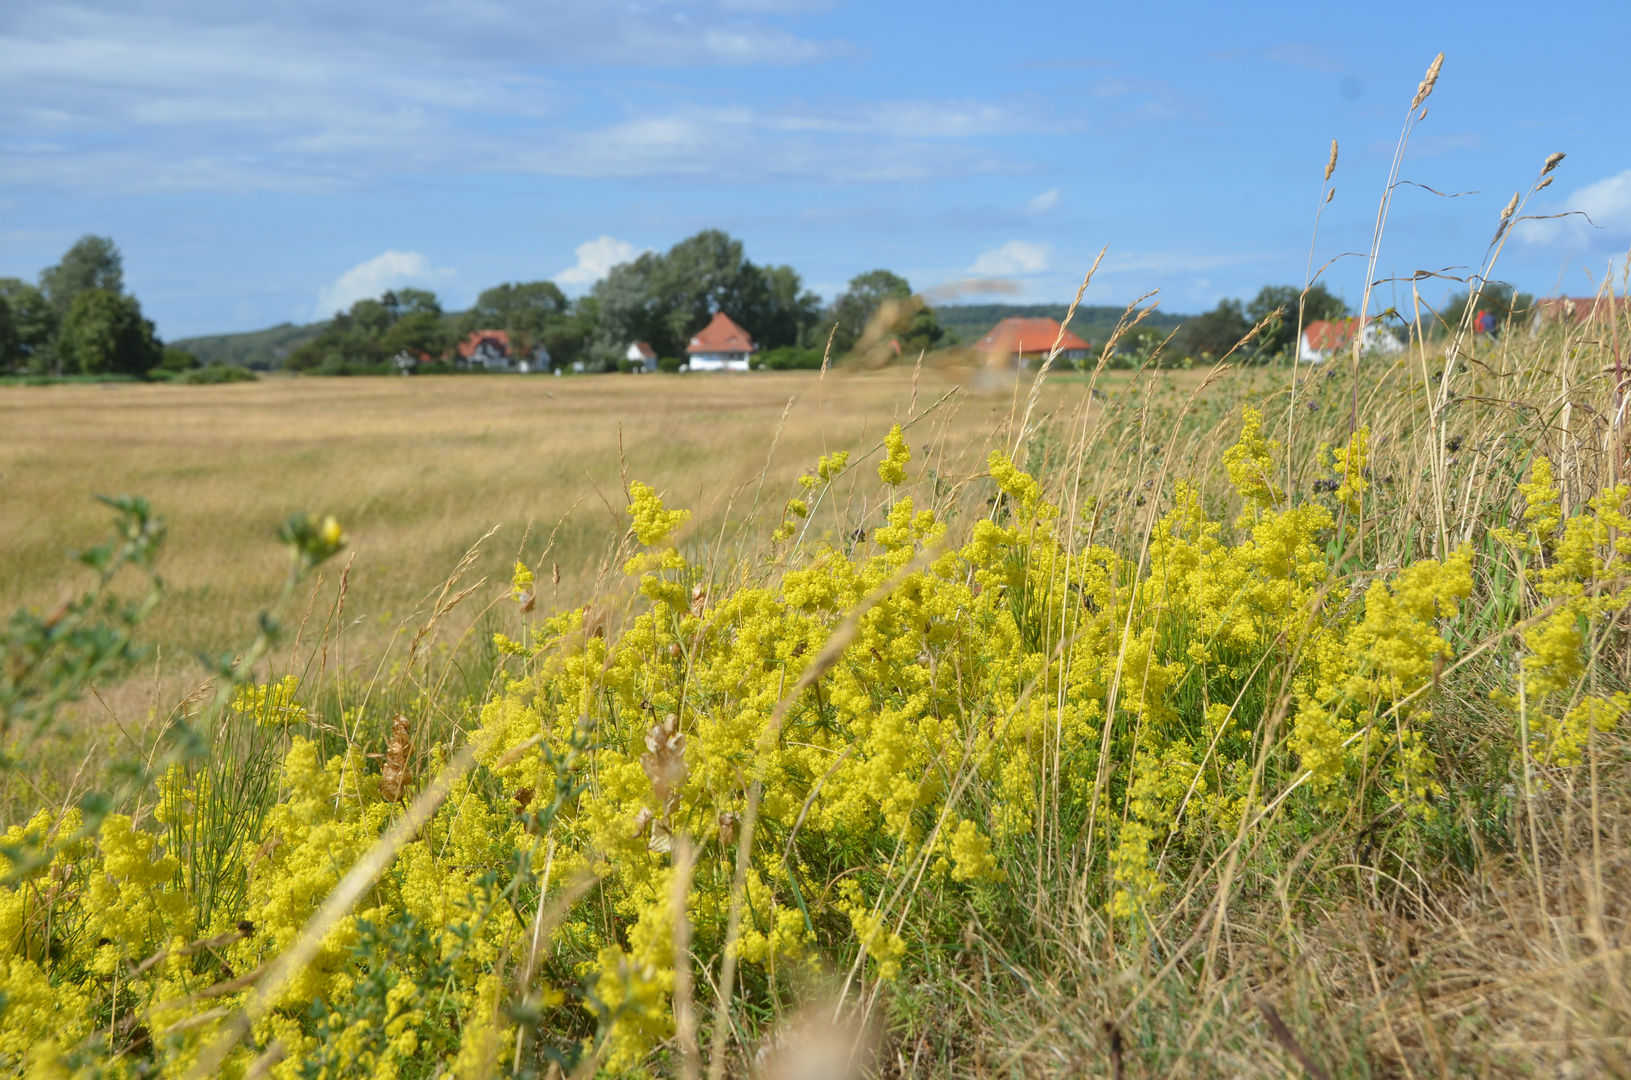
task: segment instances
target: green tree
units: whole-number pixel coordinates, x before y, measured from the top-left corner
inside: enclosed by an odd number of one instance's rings
[[[850,352],[863,335],[874,315],[885,301],[892,300],[904,305],[913,295],[908,280],[888,270],[878,269],[852,277],[844,292],[834,299],[830,312],[829,324],[836,321],[837,327],[833,335],[833,353],[839,355]]]
[[[425,310],[414,310],[403,315],[395,321],[381,339],[381,352],[387,357],[393,357],[404,350],[435,358],[449,347],[449,332],[439,313]]]
[[[1305,292],[1292,285],[1265,285],[1244,309],[1246,318],[1252,327],[1278,309],[1283,309],[1281,316],[1266,326],[1254,343],[1255,354],[1266,357],[1291,353],[1295,347],[1299,302],[1302,306],[1302,326],[1306,327],[1316,321],[1347,317],[1350,313],[1347,303],[1328,291],[1324,283],[1315,283]]]
[[[62,364],[86,374],[118,373],[140,375],[159,365],[163,356],[162,345],[155,336],[153,324],[144,318],[136,299],[93,287],[77,294],[64,320],[58,347]]]
[[[347,314],[345,329],[349,334],[359,334],[368,339],[377,339],[383,336],[395,321],[399,307],[393,293],[387,293],[380,299],[365,299],[355,302]],[[336,318],[335,323],[339,324],[340,320]]]
[[[946,336],[934,311],[919,297],[914,295],[907,280],[888,270],[879,269],[852,277],[845,292],[838,296],[827,314],[826,325],[838,324],[833,336],[833,354],[840,355],[853,350],[885,303],[893,302],[896,306],[894,318],[889,326],[879,328],[885,336],[894,336],[906,353],[934,347]]]
[[[598,363],[613,361],[632,340],[647,340],[660,355],[679,355],[692,335],[708,323],[714,312],[723,311],[748,331],[763,350],[798,344],[812,336],[820,320],[820,299],[804,289],[797,273],[790,266],[760,267],[745,258],[742,243],[719,230],[705,230],[680,242],[664,254],[646,253],[631,262],[615,267],[591,292],[599,307],[599,321],[590,350]]]
[[[1180,355],[1201,360],[1217,360],[1235,347],[1251,328],[1239,299],[1220,299],[1216,309],[1186,321],[1179,333]]]
[[[397,289],[396,294],[396,318],[406,315],[429,315],[442,316],[442,303],[430,289]]]
[[[0,368],[19,368],[38,372],[46,370],[50,365],[51,347],[59,325],[57,314],[43,292],[34,286],[15,278],[0,278],[0,303],[4,303],[10,328],[6,339],[10,346],[0,344]]]
[[[767,292],[765,308],[759,312],[745,313],[745,317],[758,319],[758,328],[754,331],[763,348],[769,349],[824,344],[825,338],[822,328],[825,318],[824,304],[818,295],[803,288],[800,276],[790,266],[781,265],[763,268]]]
[[[436,357],[448,347],[451,330],[436,294],[428,290],[406,288],[385,292],[380,298],[357,300],[348,311],[337,314],[317,337],[299,346],[284,361],[285,369],[338,375],[377,372],[403,349]]]
[[[18,346],[18,334],[11,308],[4,296],[0,294],[0,372],[6,372],[22,366],[20,362],[21,352]]]
[[[123,294],[122,257],[112,239],[88,234],[78,240],[64,255],[60,263],[42,271],[40,275],[41,286],[59,318],[65,319],[76,298],[83,292],[98,290],[117,296]]]
[[[1501,282],[1489,282],[1483,285],[1474,302],[1470,290],[1463,290],[1452,295],[1438,316],[1441,331],[1454,332],[1460,325],[1470,303],[1475,313],[1488,312],[1493,314],[1499,327],[1504,329],[1510,324],[1526,326],[1534,311],[1534,297],[1530,294],[1517,292],[1512,285]]]
[[[535,337],[542,335],[549,326],[568,317],[570,306],[569,300],[553,281],[536,281],[524,283],[506,283],[483,291],[472,308],[466,312],[461,325],[463,332],[485,329],[503,329],[512,334],[523,334]]]

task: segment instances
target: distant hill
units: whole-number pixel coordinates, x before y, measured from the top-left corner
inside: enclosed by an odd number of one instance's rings
[[[1069,304],[1016,305],[995,303],[938,305],[934,309],[939,322],[960,343],[971,343],[979,339],[1002,319],[1010,317],[1048,317],[1063,321]],[[1076,310],[1070,329],[1096,346],[1105,344],[1126,309],[1121,307],[1083,305]],[[1191,316],[1157,310],[1142,322],[1140,327],[1171,331]]]
[[[328,324],[324,322],[304,325],[285,323],[263,330],[241,333],[208,335],[171,341],[169,345],[191,352],[207,364],[216,363],[266,370],[280,367],[284,358],[299,345],[318,336]]]

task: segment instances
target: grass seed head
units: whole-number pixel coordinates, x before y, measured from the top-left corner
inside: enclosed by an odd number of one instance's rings
[[[1337,140],[1333,139],[1331,145],[1329,159],[1324,172],[1324,179],[1328,182],[1333,174],[1338,160],[1338,144]]]
[[[655,796],[664,809],[665,814],[671,814],[678,804],[680,795],[688,776],[688,768],[684,759],[686,737],[679,729],[677,715],[670,713],[661,724],[652,725],[645,739],[648,752],[641,756],[641,765],[652,784]]]
[[[1432,62],[1426,74],[1420,84],[1412,103],[1412,109],[1421,106],[1431,94],[1438,79],[1444,59],[1444,53],[1440,52]]]
[[[399,713],[394,717],[381,774],[380,793],[382,799],[390,804],[400,801],[408,775],[408,759],[412,750],[411,725],[406,716]]]

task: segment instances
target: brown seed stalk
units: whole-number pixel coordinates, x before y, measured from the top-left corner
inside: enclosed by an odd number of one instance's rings
[[[399,713],[394,717],[381,774],[380,793],[383,800],[392,804],[400,800],[408,777],[408,759],[412,751],[411,726],[406,716]]]
[[[1431,93],[1439,77],[1444,59],[1444,53],[1440,52],[1434,59],[1419,86],[1411,106],[1413,110],[1422,105]]]

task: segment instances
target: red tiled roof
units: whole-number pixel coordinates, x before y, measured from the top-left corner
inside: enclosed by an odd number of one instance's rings
[[[1564,317],[1576,322],[1582,322],[1591,318],[1600,311],[1604,314],[1616,311],[1623,313],[1631,312],[1631,298],[1625,297],[1563,297],[1543,299],[1538,304],[1538,315],[1543,322]]]
[[[655,360],[658,358],[656,353],[650,345],[643,341],[638,341],[634,343],[634,347],[642,358],[646,360]]]
[[[716,312],[708,325],[691,338],[686,350],[687,354],[708,353],[745,353],[757,351],[748,333],[722,312]]]
[[[1346,347],[1351,345],[1360,323],[1357,318],[1350,317],[1336,320],[1317,320],[1307,325],[1303,331],[1310,349],[1322,352]]]
[[[1092,348],[1090,343],[1067,329],[1060,338],[1061,326],[1055,319],[1043,317],[1011,317],[1002,320],[975,345],[978,350],[1006,354],[1046,354],[1051,351],[1057,341],[1061,350],[1086,350]]]
[[[478,346],[484,341],[490,341],[497,345],[506,356],[509,352],[510,346],[510,340],[506,331],[500,330],[478,330],[468,335],[466,339],[457,345],[457,350],[460,356],[466,359],[472,356]]]

